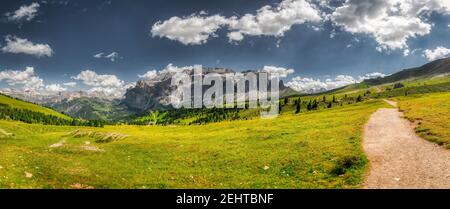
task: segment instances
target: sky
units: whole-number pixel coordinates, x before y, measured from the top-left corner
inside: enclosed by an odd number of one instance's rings
[[[335,88],[369,78],[388,75],[405,68],[419,66],[433,60],[446,57],[450,54],[450,1],[446,0],[232,0],[221,1],[201,0],[136,0],[132,1],[114,0],[2,0],[0,4],[0,89],[51,92],[82,90],[93,92],[97,91],[119,96],[139,79],[150,78],[164,69],[198,65],[228,68],[238,71],[267,69],[285,73],[284,82],[298,90],[306,92]]]

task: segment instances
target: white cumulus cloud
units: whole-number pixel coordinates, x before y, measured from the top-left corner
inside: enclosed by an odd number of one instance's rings
[[[49,84],[51,85],[46,85],[45,90],[51,92],[62,92],[67,90],[68,89],[64,87],[59,84]]]
[[[88,89],[88,93],[101,93],[113,97],[117,98],[123,96],[128,86],[126,85],[124,81],[118,78],[117,76],[108,74],[98,74],[94,71],[90,70],[83,70],[78,75],[70,77],[73,79],[82,81],[86,85],[92,88]]]
[[[192,71],[194,68],[194,66],[188,66],[180,67],[176,66],[171,63],[170,62],[167,66],[160,70],[152,70],[148,71],[144,74],[140,75],[139,73],[138,76],[139,78],[145,80],[151,80],[156,78],[160,75],[166,75],[171,76],[177,73],[181,73],[184,72],[188,73]]]
[[[185,17],[172,17],[164,21],[159,21],[152,26],[151,32],[152,36],[164,37],[169,39],[178,41],[186,45],[197,45],[206,43],[210,37],[215,37],[217,32],[220,28],[225,27],[229,30],[228,37],[231,42],[237,42],[244,39],[244,35],[253,36],[269,36],[282,37],[286,31],[290,30],[293,25],[300,24],[307,22],[317,22],[322,20],[320,12],[310,1],[304,0],[285,0],[274,7],[269,5],[264,6],[256,11],[256,14],[246,14],[241,17],[234,16],[230,17],[225,17],[219,14],[208,16],[203,12]]]
[[[220,15],[207,16],[194,14],[187,17],[173,17],[163,22],[159,21],[153,25],[151,30],[152,36],[164,37],[169,39],[178,41],[186,45],[197,45],[201,44],[206,43],[211,36],[215,36],[217,30],[224,25],[228,24],[228,19]]]
[[[237,31],[232,31],[234,32],[229,32],[227,35],[228,39],[229,37],[229,42],[233,43],[235,42],[239,42],[243,40],[244,39],[244,35],[241,33]]]
[[[189,71],[194,69],[194,66],[187,66],[181,67],[175,66],[171,63],[169,64],[165,67],[165,68],[158,72],[159,73],[178,73],[186,71]]]
[[[314,93],[321,92],[336,88],[340,86],[343,86],[357,82],[354,79],[350,78],[351,79],[346,79],[345,83],[341,81],[336,81],[329,79],[322,81],[319,79],[307,78],[296,76],[298,77],[295,77],[290,81],[286,83],[286,85],[297,91],[304,93]],[[335,80],[339,79],[337,78],[337,76]]]
[[[40,77],[35,74],[34,69],[33,67],[27,67],[26,69],[22,71],[16,70],[8,70],[0,71],[0,82],[5,81],[8,85],[13,86],[21,85],[22,86],[24,90],[37,90],[44,86],[43,81]]]
[[[89,86],[102,87],[120,87],[124,85],[124,81],[123,81],[119,79],[114,75],[104,74],[105,75],[100,75],[93,71],[89,70],[86,70],[81,72],[76,76],[72,76],[72,79],[79,80],[83,81],[84,84]]]
[[[365,75],[361,76],[359,76],[359,80],[357,81],[361,82],[365,80],[378,78],[382,78],[387,76],[388,75],[378,72],[372,72],[374,73],[369,73]]]
[[[423,51],[423,56],[427,58],[429,61],[433,61],[439,59],[448,57],[450,54],[450,49],[446,48],[442,46],[439,46],[433,50],[427,49]]]
[[[13,12],[5,14],[7,15],[8,20],[13,21],[30,21],[33,19],[34,19],[38,12],[39,7],[40,7],[39,3],[33,3],[29,5],[24,5],[20,7],[20,8]]]
[[[287,69],[282,67],[268,66],[264,66],[262,70],[260,71],[270,74],[279,74],[277,75],[281,78],[284,78],[291,74],[295,72],[294,69]]]
[[[428,35],[431,31],[433,24],[427,21],[427,17],[430,12],[450,13],[449,0],[429,0],[425,1],[411,0],[346,0],[344,4],[336,8],[334,12],[330,15],[330,19],[338,26],[342,27],[345,31],[356,34],[367,34],[373,37],[378,44],[377,51],[403,49],[408,49],[408,40],[415,37]]]
[[[77,86],[77,83],[75,82],[65,82],[67,83],[63,83],[63,85],[69,87],[73,87]]]
[[[370,79],[387,76],[386,75],[378,72],[370,73],[363,76],[359,76],[358,79],[348,75],[339,75],[332,79],[327,79],[323,81],[319,79],[308,78],[299,76],[295,77],[290,81],[286,83],[286,85],[297,91],[304,93],[316,93],[330,90],[361,82],[366,79]]]
[[[266,36],[283,37],[286,31],[290,30],[293,25],[302,24],[306,22],[318,22],[322,20],[320,10],[307,0],[283,0],[281,3],[274,7],[267,5],[257,10],[256,14],[246,14],[240,18],[236,17],[230,17],[229,29],[233,31],[228,34],[230,41],[239,41],[243,39],[243,35],[256,36]]]
[[[30,41],[26,39],[19,38],[15,36],[6,36],[6,46],[4,46],[1,50],[5,53],[22,54],[33,55],[39,58],[40,57],[51,57],[54,53],[51,47],[47,44],[35,44]]]
[[[241,41],[247,36],[270,36],[280,38],[295,25],[308,23],[315,24],[309,27],[320,31],[320,25],[326,21],[330,21],[334,24],[329,38],[336,36],[336,27],[356,35],[367,35],[373,38],[377,43],[376,50],[381,51],[402,50],[404,55],[408,56],[410,52],[408,41],[417,37],[429,35],[434,25],[430,17],[430,13],[450,14],[450,0],[347,0],[331,2],[330,0],[283,0],[279,3],[274,5],[266,5],[255,11],[246,14],[227,17],[219,14],[209,15],[204,12],[183,17],[175,16],[163,21],[156,22],[151,29],[152,36],[178,41],[186,45],[197,45],[206,43],[209,39],[217,36],[218,29],[225,29],[230,43],[237,43]]]

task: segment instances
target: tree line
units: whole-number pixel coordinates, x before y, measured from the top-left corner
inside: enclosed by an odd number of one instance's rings
[[[244,109],[240,109],[235,106],[232,108],[186,108],[174,109],[163,111],[152,110],[140,115],[135,116],[129,120],[123,122],[124,124],[137,125],[169,125],[176,124],[197,125],[215,122],[238,120],[245,120],[260,116],[260,111],[263,109],[258,109],[254,111],[248,112],[248,103],[246,103]],[[326,95],[319,99],[315,98],[308,101],[303,101],[301,97],[296,98],[292,98],[287,97],[280,100],[278,105],[280,113],[286,111],[285,108],[289,105],[294,105],[295,114],[302,112],[331,108],[337,106],[341,106],[344,104],[351,104],[361,102],[365,99],[360,94],[356,97],[351,97],[346,95],[338,100],[336,96],[333,95],[331,99],[327,99]]]
[[[104,127],[106,121],[96,120],[88,120],[70,119],[66,119],[52,115],[45,114],[43,113],[25,109],[13,108],[6,104],[0,104],[0,119],[6,119],[24,122],[27,123],[32,124],[36,123],[37,124],[49,125],[66,126],[83,126],[100,127]]]
[[[182,120],[188,119],[190,122],[186,123],[189,125],[196,124],[204,124],[212,122],[218,122],[228,120],[248,119],[249,116],[243,116],[240,114],[241,110],[237,108],[203,108],[197,109],[183,108],[178,109],[174,109],[166,111],[150,111],[145,114],[131,121],[126,122],[131,125],[167,125],[183,123]]]
[[[286,107],[291,104],[294,105],[295,109],[295,114],[299,114],[301,112],[312,111],[322,109],[328,109],[337,106],[341,106],[345,104],[351,104],[361,102],[364,100],[364,96],[359,95],[356,97],[350,97],[346,95],[339,100],[337,99],[335,95],[333,95],[331,100],[328,100],[326,96],[324,96],[320,99],[321,98],[310,99],[307,101],[302,101],[304,100],[300,97],[296,98],[291,98],[287,97],[282,100],[280,100],[279,105],[279,109],[281,113],[285,106]]]

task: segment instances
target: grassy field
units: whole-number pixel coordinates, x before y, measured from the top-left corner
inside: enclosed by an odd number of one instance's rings
[[[417,123],[418,127],[416,128],[416,132],[425,139],[432,141],[450,148],[450,91],[445,93],[437,93],[417,95],[398,98],[400,108],[405,114],[406,118]]]
[[[361,147],[362,128],[372,113],[377,109],[386,105],[377,99],[362,103],[299,114],[285,114],[275,119],[259,119],[214,123],[202,126],[109,126],[102,128],[47,126],[0,120],[0,188],[6,188],[351,188],[358,187],[366,168],[366,159]]]
[[[47,108],[41,106],[26,102],[14,99],[11,98],[4,95],[0,94],[0,104],[4,104],[8,105],[13,108],[24,109],[42,113],[50,115],[52,115],[65,119],[70,119],[70,117],[66,115],[62,114],[51,109]]]

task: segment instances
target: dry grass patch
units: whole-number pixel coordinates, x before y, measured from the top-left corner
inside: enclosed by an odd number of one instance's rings
[[[14,136],[14,134],[12,133],[6,132],[5,130],[1,129],[0,130],[0,138],[9,138]]]
[[[81,130],[77,129],[69,133],[68,135],[73,137],[76,138],[88,137],[94,139],[94,142],[99,143],[107,143],[116,141],[124,139],[128,137],[129,136],[124,134],[118,133],[107,133],[95,131]]]

